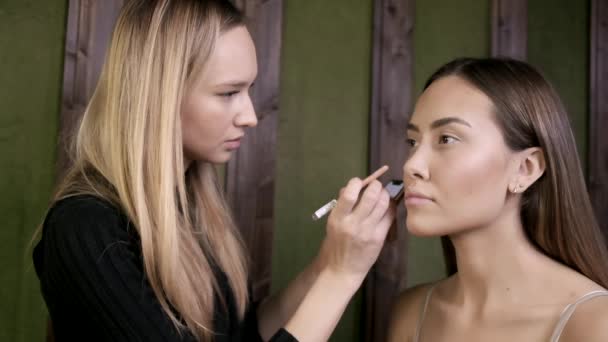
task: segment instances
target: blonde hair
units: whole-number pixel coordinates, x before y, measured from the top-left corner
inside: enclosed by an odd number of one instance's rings
[[[182,144],[180,106],[186,90],[192,86],[212,51],[216,40],[223,31],[243,24],[242,15],[227,1],[178,0],[134,0],[126,3],[118,19],[98,85],[86,110],[75,141],[73,166],[56,191],[54,201],[79,194],[92,194],[103,198],[120,207],[134,224],[140,236],[145,274],[163,309],[180,331],[187,329],[203,342],[213,340],[214,293],[220,292],[212,264],[224,271],[234,295],[238,314],[242,319],[248,302],[247,279],[247,265],[243,245],[217,181],[214,167],[208,163],[195,161],[185,170]]]

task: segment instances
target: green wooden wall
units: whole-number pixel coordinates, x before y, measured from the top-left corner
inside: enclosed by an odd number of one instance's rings
[[[368,156],[368,116],[370,106],[372,13],[372,2],[368,0],[308,0],[304,1],[286,1],[283,39],[278,146],[275,241],[274,246],[273,288],[282,287],[314,257],[324,233],[324,220],[315,223],[311,222],[311,215],[318,207],[334,197],[350,177],[366,175]],[[361,331],[358,323],[361,310],[361,299],[358,295],[347,310],[332,340],[337,341],[357,341]]]
[[[590,4],[589,0],[529,0],[528,61],[540,69],[543,73],[556,88],[562,99],[570,115],[583,165],[587,164],[586,160],[589,108],[589,22]]]
[[[0,341],[41,341],[44,335],[46,310],[40,296],[38,284],[27,245],[46,207],[54,179],[55,144],[60,101],[66,8],[67,0],[2,0],[0,4],[0,152],[0,217],[2,221],[0,232]]]

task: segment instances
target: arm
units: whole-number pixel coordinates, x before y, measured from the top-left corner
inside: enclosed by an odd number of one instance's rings
[[[369,270],[377,258],[394,217],[394,208],[390,207],[388,194],[377,181],[370,185],[359,200],[362,185],[360,179],[353,179],[341,193],[338,203],[328,219],[327,233],[316,260],[306,269],[283,291],[266,301],[258,310],[260,332],[265,339],[282,326],[300,341],[324,341],[329,338],[350,300],[360,286]]]
[[[260,333],[264,340],[268,340],[272,334],[285,325],[287,321],[294,313],[319,276],[320,270],[318,263],[313,262],[306,268],[292,281],[288,285],[288,286],[279,292],[266,298],[258,307],[258,322]]]

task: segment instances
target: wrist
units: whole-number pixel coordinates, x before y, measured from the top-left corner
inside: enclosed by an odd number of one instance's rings
[[[328,268],[324,268],[319,271],[317,278],[317,280],[323,284],[324,288],[334,291],[347,293],[351,295],[355,293],[363,283],[364,277],[358,276],[360,275],[349,274],[345,272],[341,272]]]

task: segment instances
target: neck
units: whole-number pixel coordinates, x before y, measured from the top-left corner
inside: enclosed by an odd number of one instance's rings
[[[489,226],[479,228],[449,237],[454,245],[456,253],[458,272],[454,278],[457,300],[474,311],[481,312],[502,307],[508,302],[515,304],[528,300],[529,293],[536,293],[543,285],[539,280],[538,271],[546,269],[554,262],[536,249],[525,235],[523,227],[521,223],[519,210],[513,210],[498,219]]]

